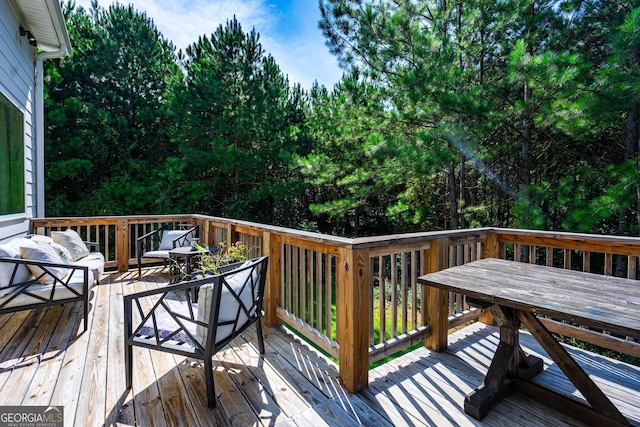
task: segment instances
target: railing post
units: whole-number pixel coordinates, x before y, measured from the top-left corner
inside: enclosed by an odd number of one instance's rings
[[[281,248],[280,240],[269,232],[264,232],[262,237],[263,255],[269,255],[268,270],[265,287],[265,292],[263,300],[264,314],[264,323],[269,326],[275,326],[281,323],[277,315],[277,309],[280,304],[280,300],[281,260]]]
[[[229,248],[235,243],[233,233],[234,235],[234,228],[233,224],[229,223],[227,223],[227,233],[226,240],[227,248]]]
[[[370,266],[368,249],[359,250],[340,248],[336,274],[337,284],[337,313],[339,324],[337,335],[339,346],[339,374],[342,385],[353,394],[368,386],[369,344],[370,290]]]
[[[124,272],[128,271],[130,254],[129,253],[129,233],[128,218],[120,218],[117,223],[116,240],[116,256],[118,267],[118,272]]]
[[[430,327],[431,331],[431,335],[424,342],[425,346],[437,352],[445,350],[447,346],[448,322],[448,292],[442,289],[428,286],[426,286],[426,293],[423,286],[423,295],[426,295],[426,303],[427,307],[426,322]],[[427,273],[439,271],[447,267],[448,251],[447,239],[435,239],[430,241],[430,247],[427,259]]]
[[[489,258],[498,258],[499,252],[498,247],[497,236],[494,230],[491,232],[486,233],[486,237],[482,252],[482,259]]]
[[[489,232],[487,233],[482,255],[483,259],[488,258],[498,258],[499,252],[497,237],[495,231],[493,232]],[[478,317],[478,321],[479,321],[488,325],[495,325],[495,322],[493,314],[490,308],[488,308]]]

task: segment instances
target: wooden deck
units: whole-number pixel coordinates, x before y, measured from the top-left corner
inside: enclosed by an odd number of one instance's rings
[[[65,426],[134,425],[146,426],[251,425],[345,426],[357,425],[426,425],[541,426],[582,425],[574,420],[518,393],[501,402],[480,424],[462,411],[463,397],[481,382],[499,340],[497,328],[474,324],[451,335],[449,350],[436,354],[422,348],[370,371],[370,387],[355,395],[348,394],[336,381],[337,367],[283,328],[265,328],[266,355],[259,358],[253,330],[217,355],[215,376],[218,407],[214,410],[207,409],[203,371],[198,364],[185,358],[136,348],[134,352],[134,389],[125,391],[123,359],[123,294],[164,285],[168,277],[158,268],[146,268],[143,281],[137,280],[137,272],[114,273],[104,276],[99,286],[94,288],[88,333],[82,333],[82,317],[77,304],[0,316],[0,405],[64,405]],[[634,425],[640,426],[640,368],[573,348],[574,356]],[[522,333],[522,346],[545,360],[545,370],[536,380],[568,393],[576,391],[528,334]]]

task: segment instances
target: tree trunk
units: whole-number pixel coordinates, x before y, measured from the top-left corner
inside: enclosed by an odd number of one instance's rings
[[[455,164],[453,161],[448,164],[448,186],[448,195],[450,207],[450,221],[451,219],[450,228],[453,229],[458,229],[458,215],[457,196],[456,192],[455,169]]]
[[[466,194],[465,177],[466,173],[465,169],[465,160],[464,156],[461,156],[460,165],[460,182],[459,207],[465,208],[466,203],[465,192]],[[464,213],[463,215],[459,215],[460,227],[463,229],[467,227]]]
[[[528,209],[531,205],[530,193],[531,179],[531,168],[530,153],[532,144],[533,124],[531,109],[532,88],[528,84],[526,78],[523,90],[524,112],[523,110],[521,160],[522,160],[521,181],[521,194],[524,200],[525,207]],[[535,14],[535,6],[533,1],[528,5],[527,16],[527,23],[526,54],[529,58],[533,53],[532,41],[530,35],[532,31],[532,21]],[[531,219],[530,215],[526,215],[521,219],[523,227],[527,227],[531,226]]]
[[[632,102],[627,111],[626,133],[625,146],[625,153],[624,160],[628,161],[633,159],[637,159],[639,136],[640,136],[639,122],[640,116],[640,102]],[[620,212],[618,229],[618,233],[622,235],[627,234],[630,226],[631,210],[630,206]]]
[[[627,110],[625,149],[625,153],[624,160],[628,161],[633,159],[638,160],[638,147],[640,135],[640,102],[633,101]],[[618,235],[627,235],[629,230],[632,213],[632,207],[628,206],[621,210],[619,217],[618,230]],[[615,276],[625,276],[625,267],[626,257],[617,255],[616,260]],[[637,197],[640,198],[640,190],[636,188]]]

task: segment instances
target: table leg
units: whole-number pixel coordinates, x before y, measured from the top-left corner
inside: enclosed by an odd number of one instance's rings
[[[491,408],[514,390],[517,378],[530,378],[542,371],[543,363],[541,359],[533,356],[526,356],[519,345],[518,336],[519,322],[514,309],[496,306],[492,307],[494,318],[500,327],[500,342],[482,385],[465,397],[464,408],[466,413],[479,420],[485,417]]]
[[[629,425],[628,421],[571,356],[556,340],[534,314],[527,312],[518,312],[518,317],[541,346],[561,369],[589,403],[591,407],[570,400],[562,401],[564,409],[571,409],[572,414],[590,414],[582,420],[591,425]],[[569,408],[571,402],[576,405],[574,410]]]

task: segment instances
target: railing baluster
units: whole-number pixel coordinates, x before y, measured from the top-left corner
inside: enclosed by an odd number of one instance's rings
[[[627,276],[630,279],[636,279],[637,261],[637,257],[633,256],[628,256],[628,262],[627,260],[628,265]]]
[[[450,267],[456,266],[457,264],[455,258],[455,247],[451,246],[448,249],[448,253],[449,253],[447,265]]]
[[[611,253],[605,253],[604,274],[605,275],[609,276],[613,275],[613,254]]]
[[[418,278],[417,265],[418,267],[417,258],[418,252],[412,250],[411,255],[411,263],[410,267],[411,275],[412,306],[411,329],[415,329],[418,327],[417,308],[417,276]]]
[[[370,311],[371,315],[369,317],[369,345],[371,348],[375,343],[374,341],[375,339],[374,333],[375,329],[373,312],[374,314],[374,286],[375,288],[374,280],[375,262],[375,258],[371,258],[369,261],[369,268],[372,273],[369,278],[369,297]]]
[[[300,300],[299,301],[299,307],[298,317],[309,324],[306,314],[306,296],[307,292],[306,263],[306,255],[305,257],[306,250],[298,247],[298,251],[300,255],[299,260],[299,266],[298,275],[300,279],[298,291]]]
[[[312,326],[314,322],[314,305],[313,307],[314,299],[314,291],[313,258],[313,250],[307,250],[307,279],[308,283],[307,288],[308,289],[307,296],[307,305],[308,303],[307,313],[309,321],[307,322]]]
[[[293,305],[293,248],[291,244],[287,244],[287,290],[287,311],[293,313],[294,306]]]
[[[293,314],[298,317],[300,317],[300,293],[299,288],[300,272],[299,267],[300,249],[297,247],[293,247],[293,262],[292,266],[293,280]]]
[[[386,289],[385,264],[385,257],[379,256],[378,276],[379,278],[378,282],[379,290],[379,300],[380,334],[379,340],[382,342],[386,341]]]
[[[529,248],[529,263],[532,264],[536,264],[536,253],[537,247],[534,245],[530,245]]]
[[[583,251],[583,263],[582,261],[583,266],[582,267],[584,272],[591,272],[591,264],[590,260],[591,254],[589,251]]]
[[[405,251],[401,255],[401,277],[402,299],[402,311],[401,315],[402,321],[402,333],[407,333],[408,307],[408,300],[407,277],[407,255]]]
[[[392,313],[391,320],[391,333],[392,337],[395,337],[397,333],[397,275],[397,261],[396,254],[391,254],[391,283],[392,287],[391,302],[391,309]]]
[[[288,274],[287,270],[288,264],[288,259],[286,255],[286,249],[288,245],[281,243],[280,246],[280,288],[281,286],[280,295],[280,305],[289,311],[289,305],[287,304],[288,298],[289,293],[285,286],[286,282],[286,278]]]
[[[330,339],[335,339],[332,334],[332,281],[332,265],[333,257],[327,254],[325,257],[326,258],[325,267],[325,300],[326,334]]]
[[[448,293],[448,315],[450,316],[454,314],[455,314],[455,293],[450,291]]]
[[[320,251],[316,251],[316,278],[315,282],[316,286],[316,313],[315,326],[318,331],[322,331],[322,325],[323,313],[322,309],[323,303],[323,291],[322,271],[323,273],[322,264],[322,254]]]

